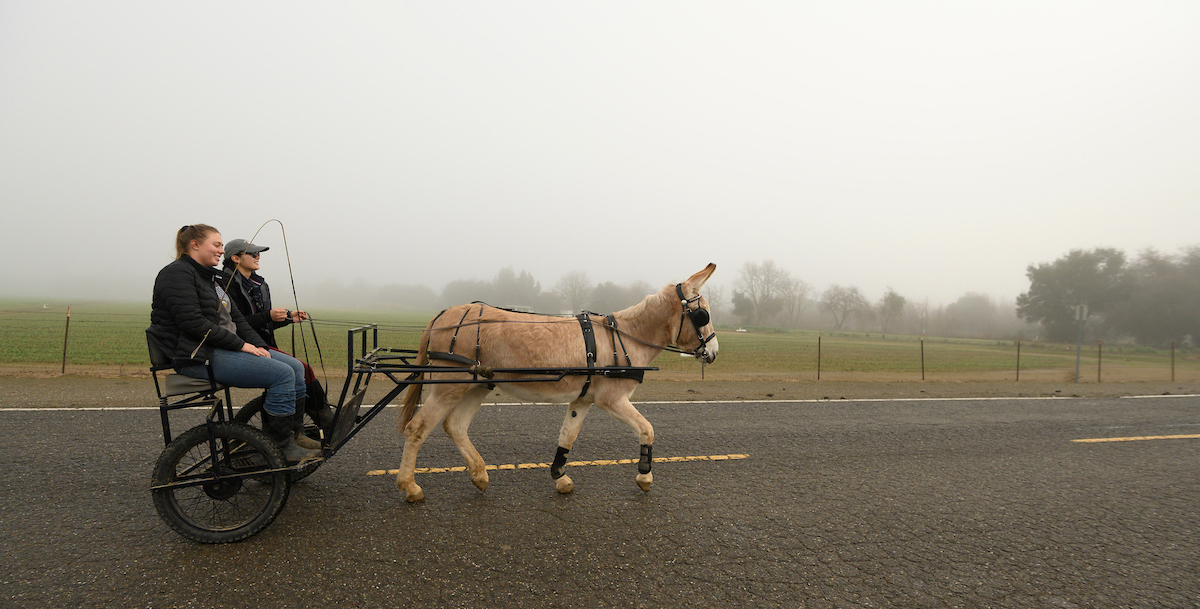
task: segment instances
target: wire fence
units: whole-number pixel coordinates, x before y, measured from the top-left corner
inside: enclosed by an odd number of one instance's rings
[[[721,355],[710,371],[723,376],[773,377],[815,381],[858,380],[914,381],[925,380],[979,380],[1081,382],[1200,381],[1200,356],[1196,349],[1172,346],[1156,349],[1127,344],[1090,343],[1083,346],[1013,340],[973,340],[907,336],[808,332],[739,332],[718,327]],[[122,374],[140,374],[149,366],[144,330],[149,324],[149,306],[120,303],[46,304],[0,304],[0,364],[58,367],[61,372],[84,372],[96,368],[118,368]],[[280,348],[308,362],[325,375],[342,377],[347,362],[347,329],[372,323],[378,326],[380,347],[415,350],[431,314],[382,311],[336,311],[324,314],[314,313],[313,323],[291,324],[275,331]],[[705,372],[693,359],[662,355],[653,364],[669,377],[700,378]]]

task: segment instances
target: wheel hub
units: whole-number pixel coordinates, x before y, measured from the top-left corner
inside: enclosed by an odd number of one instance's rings
[[[224,501],[236,496],[242,487],[242,479],[238,478],[224,478],[220,480],[204,484],[203,488],[206,494],[212,499]],[[227,475],[227,472],[220,472],[221,475]]]

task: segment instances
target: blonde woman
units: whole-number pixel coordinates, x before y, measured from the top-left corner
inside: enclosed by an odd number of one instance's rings
[[[236,387],[261,387],[267,390],[263,413],[265,430],[280,447],[286,459],[293,462],[320,456],[320,451],[302,448],[295,441],[297,423],[302,424],[303,410],[296,410],[297,396],[305,396],[303,367],[299,361],[282,353],[269,351],[266,343],[247,323],[221,284],[219,266],[225,249],[220,233],[212,226],[200,224],[183,226],[176,234],[176,259],[159,272],[154,285],[150,328],[146,332],[172,360],[177,372],[194,378],[208,379],[206,364],[210,364],[217,382]]]

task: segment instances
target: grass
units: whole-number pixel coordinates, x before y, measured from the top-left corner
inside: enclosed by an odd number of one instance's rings
[[[64,336],[67,340],[66,359],[67,365],[149,365],[144,331],[149,324],[149,305],[130,303],[84,303],[71,305],[68,331],[67,304],[0,300],[0,363],[62,363]],[[410,312],[343,310],[323,310],[315,313],[317,333],[315,342],[307,327],[303,339],[298,324],[278,330],[276,336],[282,350],[302,353],[307,349],[313,361],[317,359],[316,347],[319,343],[327,366],[344,367],[346,355],[346,331],[357,325],[376,322],[380,326],[379,341],[382,346],[416,349],[420,332],[431,317],[432,313]]]
[[[148,366],[144,332],[149,323],[149,303],[72,303],[66,353],[67,366]],[[435,313],[347,309],[314,310],[317,333],[315,342],[306,323],[303,341],[298,326],[289,326],[276,333],[281,347],[319,366],[317,347],[319,343],[326,370],[335,374],[346,366],[346,330],[359,324],[378,323],[380,346],[416,349],[421,331]],[[723,374],[778,375],[800,378],[814,378],[817,367],[818,334],[814,332],[768,330],[742,333],[718,326],[721,356],[710,370]],[[829,333],[820,336],[822,374],[874,374],[919,379],[922,369],[922,344],[919,337],[875,334]],[[68,328],[66,303],[0,300],[0,363],[61,364],[63,356],[63,340]],[[924,339],[924,368],[926,375],[984,375],[1016,371],[1016,343],[1011,341],[929,338]],[[1142,371],[1155,380],[1170,372],[1170,352],[1146,347],[1106,345],[1102,348],[1104,370]],[[1022,343],[1021,370],[1058,370],[1065,374],[1074,372],[1075,345]],[[653,363],[667,373],[693,374],[697,367],[695,361],[667,353]],[[1200,376],[1200,357],[1195,350],[1178,350],[1175,354],[1176,375]],[[1097,344],[1084,345],[1083,375],[1095,376]]]

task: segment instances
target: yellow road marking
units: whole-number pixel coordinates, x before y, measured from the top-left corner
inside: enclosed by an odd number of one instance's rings
[[[1071,441],[1075,443],[1121,442],[1151,440],[1184,439],[1200,439],[1200,434],[1189,434],[1185,435],[1147,436],[1122,437],[1106,438],[1076,439]]]
[[[663,463],[697,461],[717,461],[743,459],[749,458],[750,454],[729,454],[725,455],[708,455],[654,458],[654,463]],[[566,462],[566,466],[599,466],[638,463],[639,459],[620,459],[616,460],[573,461]],[[486,470],[512,470],[550,468],[550,463],[524,463],[520,464],[487,465]],[[414,473],[435,473],[462,472],[466,470],[465,466],[455,466],[457,467],[427,468],[415,468]],[[372,470],[367,472],[367,476],[396,475],[400,472],[397,468],[388,470]]]

